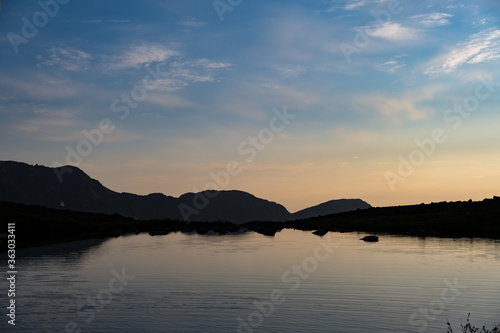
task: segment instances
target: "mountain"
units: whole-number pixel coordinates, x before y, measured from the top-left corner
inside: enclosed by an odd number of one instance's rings
[[[372,206],[360,199],[340,199],[338,200],[333,200],[311,207],[301,210],[292,214],[292,218],[296,220],[333,214],[342,212],[351,211],[359,209],[366,209]]]
[[[107,188],[98,181],[90,177],[77,167],[69,166],[58,168],[51,168],[37,165],[33,166],[24,163],[9,161],[0,161],[0,201],[37,205],[59,209],[67,209],[75,211],[111,214],[118,214],[139,219],[175,219],[179,220],[187,218],[191,221],[227,221],[240,223],[259,220],[276,221],[284,221],[290,219],[291,215],[284,207],[276,203],[261,199],[243,191],[206,191],[198,193],[187,193],[178,198],[157,193],[146,195],[137,195],[129,193],[118,193]],[[201,206],[207,201],[206,207]]]
[[[111,214],[117,213],[124,216],[148,219],[164,218],[177,212],[176,199],[162,194],[153,194],[142,196],[126,193],[117,193],[103,186],[100,182],[91,178],[77,167],[66,166],[64,174],[59,178],[57,173],[60,169],[36,165],[34,166],[18,162],[0,162],[0,200],[33,205],[39,205],[51,208],[66,209],[75,211]]]
[[[120,193],[110,190],[78,168],[73,166],[54,168],[11,161],[0,161],[0,201],[19,203],[44,206],[49,208],[66,209],[74,211],[113,214],[118,214],[143,220],[150,219],[168,219],[198,221],[226,221],[236,223],[242,223],[254,221],[285,221],[369,207],[364,201],[358,199],[352,200],[346,199],[333,201],[309,208],[293,214],[280,204],[259,198],[242,191],[205,191],[197,193],[185,193],[178,198],[158,193],[146,195],[139,195],[128,193]]]
[[[197,221],[228,221],[236,223],[243,223],[253,221],[286,221],[291,219],[291,215],[285,207],[277,203],[258,198],[246,192],[233,190],[231,191],[205,191],[198,193],[187,193],[179,197],[179,208],[182,214],[184,208],[188,214],[192,209],[199,212],[198,214],[193,213],[188,220]],[[204,197],[210,202],[205,208],[201,209],[196,209],[197,198]]]

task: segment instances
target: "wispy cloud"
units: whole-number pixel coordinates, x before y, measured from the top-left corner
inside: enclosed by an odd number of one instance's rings
[[[406,64],[402,61],[398,59],[392,58],[384,63],[375,65],[375,69],[386,72],[390,73],[394,73],[398,70],[406,66]]]
[[[349,1],[344,7],[345,10],[355,10],[361,7],[363,7],[367,5],[368,1],[366,0],[351,0],[353,1]]]
[[[298,65],[294,66],[282,67],[277,68],[279,72],[281,77],[284,78],[297,77],[304,73],[306,71],[305,67]]]
[[[381,25],[370,26],[364,28],[367,34],[371,37],[384,39],[393,41],[414,40],[417,36],[417,30],[413,28],[406,27],[398,23],[392,22],[388,22]]]
[[[165,109],[176,108],[183,108],[192,107],[196,106],[196,103],[186,100],[180,97],[173,94],[157,93],[155,94],[151,94],[148,98],[148,102],[158,105]]]
[[[412,16],[412,19],[419,25],[425,28],[429,28],[448,25],[451,23],[448,18],[450,18],[454,16],[454,15],[446,13],[440,13],[434,12],[432,13],[417,15]]]
[[[442,92],[445,88],[439,85],[432,85],[403,93],[398,96],[383,94],[371,94],[357,99],[364,109],[373,109],[383,117],[396,123],[407,120],[414,121],[427,119],[435,112],[433,108],[429,107],[426,103],[435,99],[436,95]]]
[[[62,118],[69,119],[73,118],[77,115],[77,111],[73,109],[65,108],[52,108],[40,107],[36,107],[33,109],[33,113],[39,117],[53,117],[59,119],[64,119]]]
[[[177,90],[193,82],[211,82],[215,81],[215,72],[229,68],[231,64],[224,61],[216,61],[208,59],[187,59],[180,53],[176,51],[157,44],[143,44],[145,45],[135,46],[130,48],[122,55],[117,56],[113,55],[91,55],[83,51],[72,48],[57,47],[48,50],[48,55],[38,55],[39,67],[48,67],[57,66],[67,71],[78,72],[91,69],[95,70],[108,69],[116,70],[117,69],[136,69],[145,66],[160,66],[162,75],[162,78],[156,81],[153,89],[168,91],[172,91]]]
[[[89,123],[85,124],[75,116],[75,113],[70,110],[62,109],[60,110],[40,110],[41,113],[36,112],[36,117],[19,121],[13,124],[12,128],[26,136],[35,137],[37,140],[49,142],[62,142],[66,143],[79,141],[85,138],[82,133],[82,128],[92,128],[93,124]],[[120,129],[116,129],[112,135],[105,137],[106,142],[127,142],[140,140],[142,136],[138,134],[130,132]]]
[[[172,78],[166,77],[164,78],[158,79],[153,83],[155,84],[150,84],[149,85],[147,81],[142,82],[146,87],[147,85],[149,90],[154,91],[162,91],[171,92],[176,91],[185,87],[189,85],[189,83],[185,80],[178,78]]]
[[[200,59],[195,62],[195,63],[202,68],[209,70],[211,70],[222,69],[231,67],[231,64],[228,62],[220,62],[212,61],[208,59]]]
[[[25,137],[37,138],[35,140],[50,142],[62,142],[76,140],[81,136],[79,125],[80,121],[78,118],[78,110],[71,108],[62,107],[60,108],[40,106],[35,103],[29,103],[31,104],[15,107],[17,115],[24,114],[25,116],[17,118],[12,118],[9,127],[13,129]]]
[[[387,0],[348,0],[346,4],[343,7],[344,10],[356,10],[366,6],[371,5],[383,4],[387,2]]]
[[[158,65],[160,75],[160,79],[156,80],[153,84],[144,83],[150,90],[169,91],[173,91],[178,90],[193,83],[202,82],[212,82],[216,81],[216,75],[218,71],[228,68],[232,65],[227,62],[222,62],[212,61],[208,59],[198,59],[194,60],[184,59],[180,58],[180,57],[168,63],[162,63]]]
[[[451,73],[460,67],[465,64],[477,64],[494,60],[500,58],[500,31],[496,28],[489,28],[471,36],[463,43],[459,44],[449,52],[435,60],[434,62],[439,62],[439,65],[430,66],[424,73],[430,75],[444,73]]]
[[[22,120],[12,125],[12,126],[16,131],[21,133],[26,136],[36,137],[39,141],[58,142],[77,141],[81,136],[79,124],[78,120],[76,118],[68,117],[37,117],[29,119]]]
[[[78,72],[91,69],[95,71],[103,69],[112,70],[136,69],[147,66],[154,67],[159,74],[159,78],[155,78],[155,82],[143,82],[150,90],[169,91],[175,91],[196,82],[215,82],[218,72],[232,66],[229,62],[212,60],[203,58],[197,59],[187,59],[181,53],[157,44],[145,44],[138,46],[134,46],[125,51],[123,55],[91,55],[83,51],[72,48],[57,47],[48,50],[48,55],[38,55],[39,67],[46,67],[57,66],[67,71]]]
[[[180,54],[176,51],[172,50],[160,45],[154,44],[146,44],[148,45],[135,46],[128,50],[124,55],[115,57],[115,67],[120,68],[131,68],[138,67],[149,64],[154,63],[158,63],[163,62],[172,57]]]
[[[55,47],[48,50],[48,56],[38,55],[35,57],[40,61],[38,65],[40,67],[45,67],[58,66],[65,70],[70,71],[77,72],[87,70],[93,57],[91,54],[69,47],[63,48],[59,47]]]
[[[0,82],[0,86],[3,92],[8,91],[10,99],[21,99],[26,100],[28,97],[40,100],[53,100],[67,98],[78,96],[79,92],[75,85],[69,83],[69,81],[60,79],[48,75],[40,74],[36,74],[38,75],[30,76],[28,80],[26,77],[20,78],[10,78],[9,81]]]
[[[193,60],[195,61],[187,60],[182,60],[172,63],[169,71],[169,75],[177,78],[182,79],[187,82],[212,82],[216,79],[213,74],[215,70],[222,69],[229,67],[230,65],[229,63],[225,63],[213,62],[206,59]]]

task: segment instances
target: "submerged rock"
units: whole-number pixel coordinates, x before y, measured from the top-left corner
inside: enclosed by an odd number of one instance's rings
[[[328,230],[324,229],[319,229],[313,232],[314,235],[323,236],[327,233],[328,233]]]
[[[372,235],[368,235],[370,236],[366,236],[360,239],[361,240],[365,241],[366,242],[378,242],[379,240],[378,236]]]
[[[266,236],[275,236],[276,232],[277,232],[281,229],[265,226],[263,227],[255,228],[253,231]]]

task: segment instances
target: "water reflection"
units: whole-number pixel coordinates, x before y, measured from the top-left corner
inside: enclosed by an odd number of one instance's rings
[[[17,250],[17,258],[30,266],[37,265],[37,261],[42,261],[46,264],[49,264],[51,260],[54,261],[63,266],[74,266],[84,261],[86,257],[99,254],[102,244],[106,242],[109,239],[100,238],[102,239],[91,239],[44,246],[33,248],[23,249]]]
[[[18,298],[20,317],[16,332],[64,331],[67,323],[74,323],[84,332],[228,332],[243,331],[246,325],[256,332],[333,332],[413,332],[422,327],[424,319],[427,332],[444,332],[447,319],[457,323],[471,311],[476,322],[491,326],[500,319],[500,293],[498,278],[500,271],[499,242],[486,240],[419,238],[381,236],[379,243],[366,243],[359,240],[363,235],[355,233],[330,233],[322,238],[303,231],[284,230],[272,238],[253,233],[219,236],[173,234],[152,237],[146,234],[52,246],[22,251],[19,284],[23,286]],[[123,268],[134,278],[120,293],[116,293],[88,323],[78,307],[107,287],[113,276],[112,270],[118,271]],[[454,280],[461,286],[459,296],[446,292],[446,303],[439,298]],[[267,305],[267,312],[273,303],[272,315],[261,314],[262,322],[254,328],[252,320],[259,320],[259,307]],[[330,236],[333,251],[329,252],[317,242],[323,241]],[[282,291],[284,302],[272,302],[274,290]],[[432,320],[423,316],[419,309],[434,311]],[[433,310],[436,304],[443,304],[443,309]]]

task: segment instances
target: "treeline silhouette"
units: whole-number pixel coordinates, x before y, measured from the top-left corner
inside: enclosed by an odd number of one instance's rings
[[[349,232],[354,231],[376,233],[384,233],[423,237],[433,236],[438,237],[475,237],[500,239],[500,197],[496,197],[477,202],[445,202],[405,206],[371,208],[294,221],[280,222],[252,222],[237,224],[222,221],[216,222],[195,222],[189,223],[178,220],[137,220],[117,214],[112,215],[70,211],[23,204],[0,202],[0,217],[6,231],[8,222],[16,222],[16,243],[18,247],[24,247],[91,238],[106,237],[116,237],[125,234],[147,232],[153,235],[160,235],[178,231],[202,234],[212,233],[222,235],[233,232],[240,232],[248,230],[271,236],[285,228],[316,231],[323,230],[319,234],[330,232]]]

